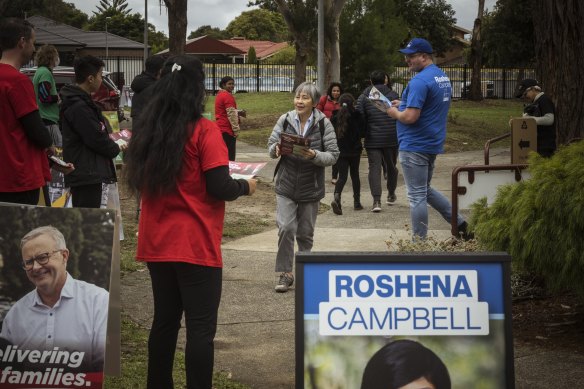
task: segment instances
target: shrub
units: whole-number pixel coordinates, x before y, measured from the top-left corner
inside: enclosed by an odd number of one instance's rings
[[[501,187],[492,205],[488,207],[484,199],[474,204],[470,224],[482,245],[492,251],[507,251],[513,258],[514,267],[518,270],[526,271],[542,277],[549,291],[554,292],[567,289],[572,290],[584,298],[584,284],[582,278],[584,268],[584,141],[562,148],[551,158],[547,159],[535,154],[530,155],[530,180]]]

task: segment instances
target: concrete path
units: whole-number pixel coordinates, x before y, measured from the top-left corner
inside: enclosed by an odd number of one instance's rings
[[[215,369],[230,372],[234,380],[244,383],[255,389],[294,388],[294,289],[287,293],[278,294],[273,291],[276,280],[274,270],[277,235],[277,230],[273,229],[259,234],[239,239],[223,245],[224,267],[223,293],[219,316],[219,322],[215,345]],[[409,239],[409,211],[401,172],[397,192],[398,200],[391,206],[382,203],[382,212],[374,214],[369,211],[372,204],[367,182],[367,159],[361,161],[361,193],[364,210],[355,212],[352,208],[352,195],[343,196],[343,216],[334,215],[330,210],[318,216],[313,251],[388,251],[387,240]],[[571,388],[584,387],[584,355],[553,351],[516,343],[516,388]],[[122,281],[123,311],[146,328],[151,325],[151,294],[148,273],[144,271],[126,275]],[[434,187],[450,197],[451,172],[454,167],[469,164],[482,164],[483,152],[465,152],[438,156],[433,182]],[[248,162],[268,161],[265,150],[243,144],[238,141],[237,160]],[[430,236],[444,240],[450,236],[450,225],[430,208]],[[491,163],[509,163],[509,152],[497,150],[491,152]],[[262,181],[271,182],[276,161],[270,161],[261,174]],[[330,205],[333,189],[328,168],[327,173],[327,197],[322,201]],[[184,347],[184,333],[180,333],[180,347]],[[343,193],[351,194],[349,181]]]

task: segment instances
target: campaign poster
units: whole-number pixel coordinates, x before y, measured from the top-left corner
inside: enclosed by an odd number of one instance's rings
[[[397,382],[395,389],[411,384],[424,384],[418,387],[496,389],[514,388],[513,352],[510,299],[510,257],[504,253],[431,253],[393,254],[371,253],[297,253],[296,338],[296,389],[344,389],[393,389],[391,382]],[[432,376],[427,382],[413,382],[420,378]],[[413,373],[404,374],[403,369],[410,369]]]
[[[115,210],[104,209],[66,208],[46,208],[0,203],[2,217],[0,224],[0,388],[82,388],[99,389],[103,387],[106,350],[110,359],[119,366],[119,337],[107,327],[114,325],[119,333],[118,308],[112,315],[111,304],[112,270],[114,256],[119,262],[119,243]],[[110,366],[109,370],[117,371]]]

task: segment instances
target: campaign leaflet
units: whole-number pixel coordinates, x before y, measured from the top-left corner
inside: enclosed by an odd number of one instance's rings
[[[253,178],[258,175],[261,169],[266,166],[267,162],[251,163],[229,161],[229,172],[230,176],[234,179],[249,179]]]
[[[127,129],[123,129],[109,134],[110,138],[116,142],[120,147],[126,146],[130,140],[132,135],[131,130]],[[120,152],[116,158],[115,157],[114,162],[117,166],[123,163],[123,152]]]
[[[386,112],[386,110],[392,106],[392,104],[390,100],[384,95],[374,86],[373,86],[370,91],[368,97],[375,107],[384,112]]]
[[[282,133],[280,137],[280,155],[288,155],[290,154],[301,155],[301,151],[309,148],[311,142],[310,138],[306,138],[298,135],[287,133]]]

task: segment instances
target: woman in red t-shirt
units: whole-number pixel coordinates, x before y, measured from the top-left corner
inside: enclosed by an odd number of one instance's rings
[[[127,183],[134,193],[141,192],[141,210],[136,260],[146,262],[150,273],[154,300],[154,316],[148,344],[148,362],[147,389],[172,388],[172,370],[177,337],[183,311],[185,316],[187,337],[185,362],[188,388],[211,388],[213,365],[213,345],[222,285],[222,260],[220,247],[224,220],[225,201],[233,200],[242,195],[251,195],[255,190],[256,180],[234,180],[229,175],[227,150],[216,124],[202,117],[205,98],[204,74],[201,62],[195,58],[187,56],[178,56],[167,59],[160,79],[153,87],[152,98],[136,124],[141,130],[133,136],[127,154]]]
[[[234,80],[231,76],[226,76],[221,79],[219,83],[220,88],[215,100],[215,116],[216,122],[222,132],[222,136],[228,150],[229,161],[234,161],[236,153],[236,138],[240,129],[240,116],[245,117],[245,111],[239,111],[234,97],[233,98]]]
[[[330,120],[332,118],[333,112],[340,109],[339,98],[343,92],[341,84],[337,82],[332,82],[329,86],[327,90],[327,94],[322,96],[321,97],[316,107],[319,110],[324,113],[326,117]],[[332,167],[332,177],[331,184],[337,184],[338,170],[336,162]]]

